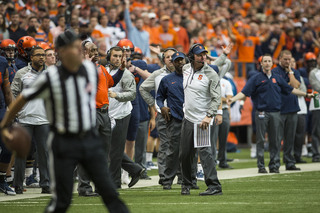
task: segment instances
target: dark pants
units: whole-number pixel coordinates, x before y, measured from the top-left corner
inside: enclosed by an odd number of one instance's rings
[[[228,109],[223,109],[223,120],[221,124],[217,126],[217,125],[214,124],[214,130],[212,134],[213,134],[213,141],[217,141],[219,137],[219,148],[218,155],[219,165],[226,165],[227,163],[227,151],[226,147],[227,143],[227,138],[229,133],[230,125],[229,113]],[[212,150],[215,151],[215,149]]]
[[[276,169],[276,170],[280,168],[280,157],[281,141],[279,138],[281,119],[280,112],[266,112],[262,115],[259,116],[260,112],[257,110],[255,115],[256,129],[256,133],[257,155],[257,165],[259,169],[265,168],[264,159],[264,149],[265,133],[268,132],[269,144],[270,160],[269,165],[269,169]]]
[[[288,113],[286,114],[281,114],[281,118],[280,133],[280,140],[278,141],[284,140],[283,155],[283,161],[286,165],[286,167],[291,167],[289,166],[295,165],[295,160],[293,154],[294,141],[295,137],[298,119],[298,117],[297,113]]]
[[[294,143],[294,156],[295,160],[299,160],[301,159],[302,151],[303,144],[305,143],[305,138],[306,130],[305,125],[306,127],[306,114],[298,114],[298,119],[296,133]]]
[[[194,147],[194,124],[188,120],[184,119],[182,123],[181,141],[180,146],[180,160],[182,171],[182,176],[183,182],[182,187],[186,187],[191,188],[192,184],[192,168],[194,164],[194,158],[196,150]],[[204,172],[205,178],[205,182],[208,188],[212,188],[220,190],[221,189],[221,185],[218,179],[217,175],[215,159],[215,155],[213,155],[212,147],[204,147],[202,148],[198,148],[199,153],[201,162]],[[211,126],[211,133],[213,130],[213,126]],[[212,140],[211,143],[215,143]],[[214,148],[215,150],[215,145]]]
[[[167,124],[165,120],[161,114],[159,113],[158,112],[156,119],[156,126],[158,131],[160,142],[158,154],[157,158],[158,162],[158,171],[160,179],[163,179],[164,177],[164,172],[166,168],[166,162],[167,154],[169,146],[169,140],[170,136],[167,130]]]
[[[104,150],[106,154],[106,158],[108,159],[108,154],[110,149],[111,137],[111,124],[109,116],[107,111],[103,112],[97,111],[96,117],[97,121],[96,128],[98,131],[100,135],[101,139],[103,143]],[[91,186],[90,183],[90,179],[81,165],[79,165],[77,170],[79,179],[78,186],[78,192],[81,193],[86,191],[91,192],[93,191]]]
[[[49,132],[49,125],[35,125],[21,124],[28,132],[33,138],[35,143],[36,151],[36,152],[38,156],[38,162],[40,177],[40,181],[39,183],[40,187],[49,187],[50,183],[49,182],[48,157],[47,139]],[[14,186],[17,187],[23,188],[23,183],[25,175],[26,159],[22,159],[17,157],[15,160],[14,171]]]
[[[320,158],[319,150],[320,138],[320,110],[316,110],[312,111],[312,146],[313,158]]]
[[[45,212],[66,212],[71,202],[73,186],[73,174],[75,167],[79,164],[83,166],[89,176],[93,181],[98,189],[103,200],[109,211],[114,213],[123,212],[129,212],[124,203],[119,199],[114,185],[109,174],[107,166],[107,161],[103,145],[96,130],[93,130],[83,136],[76,135],[68,136],[50,133],[48,141],[49,151],[49,162],[50,174],[52,179],[51,183],[53,195],[51,200]]]
[[[130,121],[130,115],[129,115],[122,119],[116,119],[116,125],[112,132],[110,152],[109,151],[110,161],[110,165],[109,169],[113,180],[116,185],[117,188],[121,188],[121,168],[122,168],[128,172],[130,176],[132,176],[138,173],[142,168],[139,164],[134,163],[124,152],[129,121]]]
[[[167,153],[166,164],[164,172],[164,176],[163,185],[172,185],[174,179],[176,175],[181,176],[181,171],[179,159],[179,153],[181,137],[181,133],[182,121],[172,118],[170,122],[167,125],[167,132],[168,130],[170,136],[169,141],[169,145]]]
[[[140,122],[139,125],[135,143],[135,152],[134,159],[135,157],[135,162],[143,166],[144,167],[146,167],[146,149],[148,137],[148,129],[149,121],[142,121],[144,122]]]

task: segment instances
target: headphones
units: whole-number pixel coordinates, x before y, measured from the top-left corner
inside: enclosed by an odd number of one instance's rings
[[[124,51],[121,47],[117,46],[113,46],[115,47],[111,47],[107,52],[106,59],[109,63],[110,61],[112,50],[118,48],[116,49],[120,48],[123,53]]]
[[[178,52],[175,48],[169,48],[171,47],[167,48],[163,51],[161,58],[161,61],[164,65],[165,63],[164,64],[165,55],[164,55],[167,51],[171,50],[175,52],[175,53]]]
[[[188,59],[189,57],[190,62],[194,61],[194,53],[193,52],[194,48],[200,45],[202,46],[202,44],[198,43],[196,43],[194,44],[190,47],[188,54],[187,55]]]

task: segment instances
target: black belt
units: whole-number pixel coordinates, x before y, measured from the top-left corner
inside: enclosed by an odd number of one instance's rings
[[[105,109],[97,108],[96,109],[97,112],[106,113],[108,112],[108,108]]]

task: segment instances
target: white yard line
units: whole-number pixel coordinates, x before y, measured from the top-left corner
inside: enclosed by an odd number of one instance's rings
[[[248,168],[246,169],[218,170],[218,176],[220,180],[231,179],[251,177],[269,175],[278,175],[276,174],[258,174],[258,168]],[[41,194],[41,189],[27,188],[27,192],[21,195],[12,196],[8,196],[0,193],[0,206],[3,205],[1,202],[17,200],[23,199],[27,199],[41,197],[47,197],[49,194]],[[280,170],[280,174],[287,174],[303,172],[320,171],[320,163],[310,163],[306,164],[300,164],[296,167],[300,167],[302,171],[286,171],[284,166],[281,166]],[[159,178],[158,176],[151,176],[152,180],[141,180],[132,188],[140,188],[145,187],[158,186],[158,182]],[[121,188],[130,190],[127,186],[123,185]],[[76,183],[74,187],[74,192],[77,193],[76,189],[77,189]],[[125,193],[125,189],[119,192],[121,193]],[[4,205],[8,205],[5,202]],[[176,180],[173,182],[176,183]]]

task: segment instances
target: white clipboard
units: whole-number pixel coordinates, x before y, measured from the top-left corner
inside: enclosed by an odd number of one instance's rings
[[[208,128],[204,130],[201,127],[200,129],[200,124],[194,124],[194,148],[209,147],[211,147],[211,128],[210,124]]]

